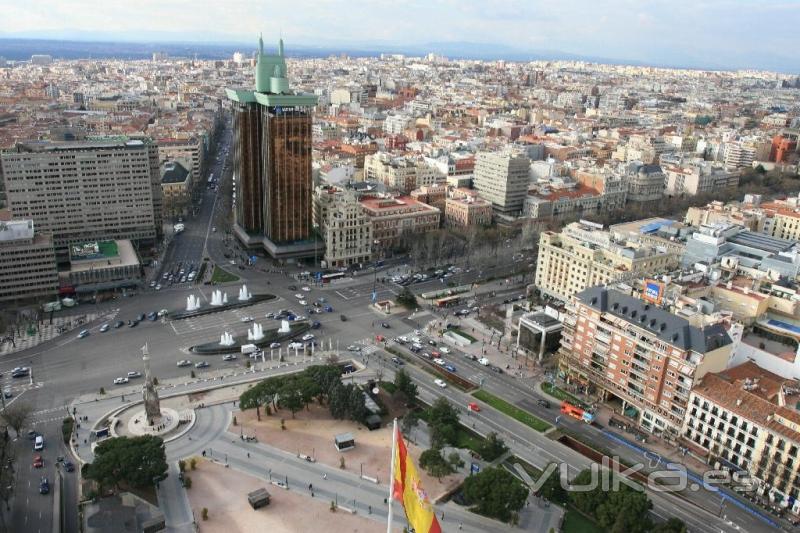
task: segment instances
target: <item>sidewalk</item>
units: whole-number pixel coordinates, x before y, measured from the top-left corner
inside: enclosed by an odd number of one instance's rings
[[[102,316],[107,320],[111,320],[116,316],[118,308],[107,313],[82,313],[73,315],[54,317],[51,325],[49,319],[40,321],[35,334],[30,337],[25,330],[22,336],[15,338],[15,346],[9,341],[3,342],[0,338],[0,355],[5,355],[14,353],[34,347],[42,343],[62,335],[66,335],[76,330],[83,329],[89,324]]]

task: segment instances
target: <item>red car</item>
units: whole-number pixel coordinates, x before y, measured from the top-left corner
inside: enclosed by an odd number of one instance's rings
[[[431,355],[435,358],[439,358],[441,355],[441,353],[435,350],[431,352]]]
[[[473,402],[472,402],[468,404],[468,409],[471,411],[478,412],[481,410],[479,405],[477,403]]]
[[[381,335],[376,335],[375,339],[379,342],[383,342],[385,339],[385,337]]]
[[[34,468],[42,468],[43,466],[43,459],[41,455],[39,454],[35,454],[33,458],[33,462],[32,464]]]

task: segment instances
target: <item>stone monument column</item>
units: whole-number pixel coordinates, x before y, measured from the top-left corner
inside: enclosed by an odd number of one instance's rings
[[[160,402],[153,380],[150,369],[148,345],[146,344],[142,348],[145,376],[145,385],[143,389],[143,397],[147,422],[149,426],[153,426],[160,422],[162,415],[161,416]]]

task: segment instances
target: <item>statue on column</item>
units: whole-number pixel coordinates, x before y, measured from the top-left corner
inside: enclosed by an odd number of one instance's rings
[[[160,402],[153,380],[150,369],[150,359],[147,343],[142,348],[145,376],[145,384],[143,390],[143,397],[147,422],[149,426],[153,426],[160,422],[162,415],[161,416]]]

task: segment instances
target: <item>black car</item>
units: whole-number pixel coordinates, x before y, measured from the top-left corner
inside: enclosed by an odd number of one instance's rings
[[[137,326],[139,322],[139,320],[132,320],[128,322],[128,327],[132,328]]]
[[[491,366],[490,369],[494,372],[502,375],[503,371],[500,367],[495,366]]]
[[[40,494],[49,494],[50,490],[49,483],[47,479],[48,478],[42,477],[41,480],[39,490]]]
[[[157,319],[157,314],[156,312],[152,312],[147,315],[147,319],[151,321],[156,321]]]
[[[405,363],[397,357],[392,357],[391,359],[394,364],[398,366],[403,366]]]
[[[340,320],[343,322],[347,321],[347,317],[343,314],[340,315]]]
[[[295,291],[297,290],[297,286],[295,285],[290,285],[286,288],[291,291]]]
[[[539,405],[546,408],[550,408],[552,406],[551,405],[549,401],[545,399],[540,398],[535,402]]]
[[[75,467],[73,463],[69,461],[65,461],[64,463],[64,467],[67,472],[73,472],[75,469]]]
[[[123,327],[125,324],[125,322],[121,320],[119,320],[114,324],[114,328],[117,329]]]
[[[390,325],[387,323],[382,321],[381,326],[382,327],[386,329],[390,329]]]

